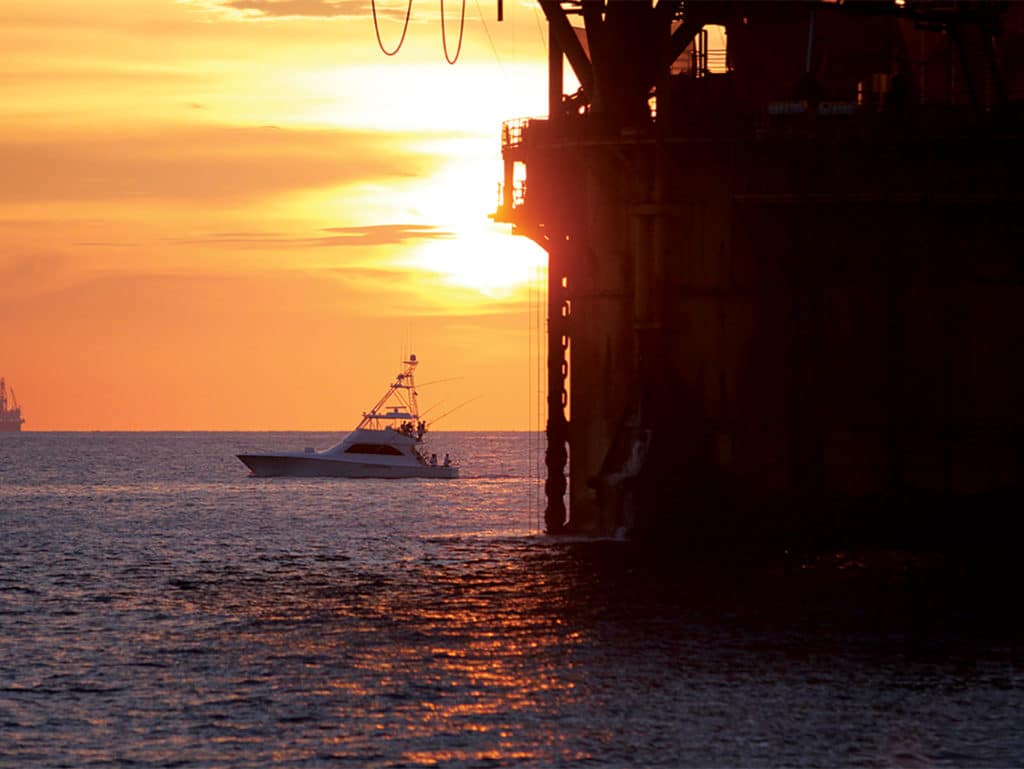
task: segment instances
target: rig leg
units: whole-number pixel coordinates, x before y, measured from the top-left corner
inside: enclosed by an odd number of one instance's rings
[[[547,504],[545,512],[545,527],[548,534],[564,533],[567,525],[567,512],[564,499],[567,487],[566,470],[568,459],[568,422],[565,415],[565,409],[568,404],[568,392],[566,386],[569,370],[567,355],[569,344],[569,322],[571,306],[567,296],[568,279],[560,265],[562,254],[558,254],[550,250],[548,289],[548,346],[547,363],[548,385],[548,418],[546,432],[548,446],[545,455],[547,474],[545,489]]]

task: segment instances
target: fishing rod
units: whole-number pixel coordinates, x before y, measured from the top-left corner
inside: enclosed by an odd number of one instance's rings
[[[418,384],[417,387],[423,387],[435,384],[449,382],[463,379],[464,377],[455,377],[438,380],[433,380],[429,382]]]
[[[421,418],[424,418],[432,411],[445,403],[445,401],[443,400],[436,403],[425,411],[420,414]]]
[[[480,399],[484,395],[479,395],[464,402],[444,413],[437,418],[431,421],[431,427],[440,420],[466,405]]]

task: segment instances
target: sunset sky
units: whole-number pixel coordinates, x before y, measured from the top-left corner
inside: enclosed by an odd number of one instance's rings
[[[416,1],[403,49],[390,58],[379,49],[368,0],[45,0],[6,5],[0,21],[0,374],[15,388],[29,430],[349,430],[397,372],[403,355],[414,351],[421,360],[418,381],[452,380],[421,388],[421,406],[439,405],[434,415],[478,397],[442,421],[436,429],[528,429],[531,409],[528,281],[535,279],[546,255],[536,245],[489,221],[501,179],[500,128],[502,119],[546,113],[545,22],[533,0],[505,0],[505,22],[496,22],[496,0],[467,1],[465,35],[458,63],[444,61],[439,2]],[[381,37],[390,49],[400,38],[406,2],[379,1]],[[447,0],[449,54],[457,46],[460,2]]]

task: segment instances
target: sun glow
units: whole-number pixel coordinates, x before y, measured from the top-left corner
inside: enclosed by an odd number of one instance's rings
[[[432,303],[457,304],[463,311],[483,300],[518,303],[525,287],[537,280],[538,271],[546,266],[547,253],[527,238],[513,235],[509,226],[495,223],[490,219],[499,204],[500,156],[496,151],[498,138],[472,136],[446,137],[423,138],[408,146],[421,160],[424,173],[392,180],[386,185],[332,190],[295,199],[291,206],[301,208],[324,228],[343,224],[364,226],[396,221],[432,228],[436,237],[401,242],[378,254],[378,265],[408,273],[415,285],[418,275],[426,278],[422,283],[469,290],[476,293],[455,292]]]
[[[380,54],[365,4],[210,0],[140,3],[135,0],[44,0],[13,6],[0,23],[0,46],[8,54],[0,87],[0,335],[5,377],[16,382],[30,429],[325,429],[389,368],[406,328],[416,328],[419,351],[441,371],[463,376],[468,393],[501,382],[502,413],[474,403],[445,424],[451,429],[526,428],[526,391],[503,373],[522,366],[527,354],[532,286],[543,281],[547,254],[535,243],[492,221],[502,177],[501,121],[546,112],[546,47],[538,9],[508,3],[503,26],[469,18],[459,66],[449,67],[441,55],[436,16],[418,19],[399,57]]]
[[[538,246],[530,241],[500,231],[496,225],[473,231],[459,233],[458,237],[448,241],[429,242],[417,247],[408,263],[413,269],[438,275],[449,285],[471,289],[491,299],[518,299],[525,288],[537,281],[546,264],[546,253]]]
[[[513,117],[543,114],[547,108],[544,91],[536,86],[546,78],[544,63],[512,64],[496,69],[492,67],[452,67],[442,64],[419,63],[414,67],[396,67],[393,62],[378,59],[363,65],[314,69],[296,68],[274,73],[275,91],[291,94],[290,122],[362,130],[418,132],[425,136],[434,132],[449,133],[456,129],[466,135],[499,135],[501,121]]]

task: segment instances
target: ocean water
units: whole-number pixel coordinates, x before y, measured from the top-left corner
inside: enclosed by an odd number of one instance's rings
[[[1024,692],[1018,627],[979,609],[948,572],[938,586],[919,584],[904,555],[792,554],[737,570],[705,557],[653,563],[628,543],[554,539],[537,532],[538,483],[530,474],[536,436],[500,433],[438,433],[433,442],[464,464],[460,480],[254,479],[233,456],[240,451],[330,446],[336,435],[291,433],[28,433],[0,436],[0,765],[15,767],[431,767],[777,767],[1024,767]],[[1020,614],[1019,594],[1006,602],[1007,614]]]

